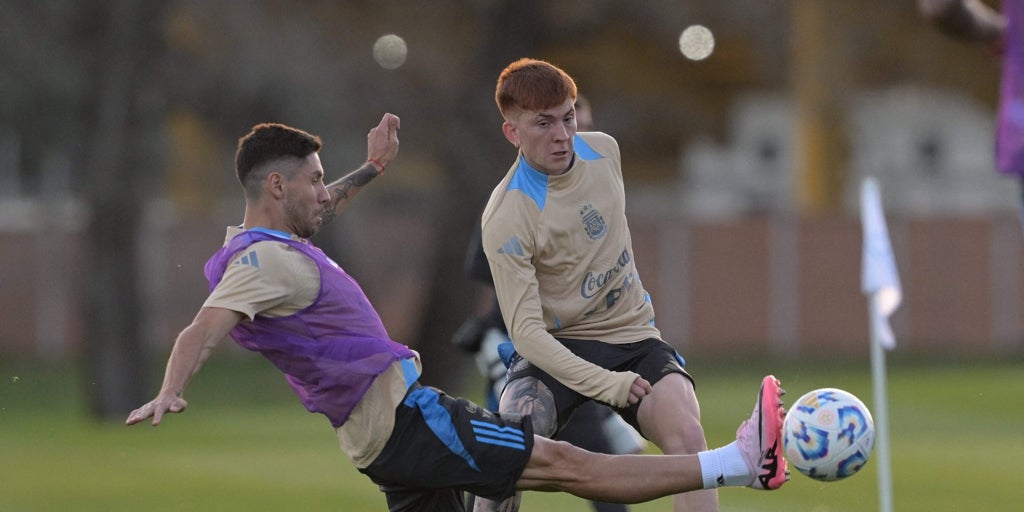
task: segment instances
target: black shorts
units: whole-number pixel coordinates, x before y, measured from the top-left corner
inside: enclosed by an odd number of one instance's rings
[[[559,338],[558,341],[580,358],[612,371],[631,371],[638,374],[653,386],[665,376],[672,373],[680,373],[693,383],[693,378],[685,369],[685,361],[676,350],[662,340],[651,338],[639,342],[622,344],[614,344],[589,340],[576,340]],[[554,396],[559,430],[565,425],[577,407],[590,399],[566,386],[536,366],[531,364],[517,353],[513,356],[508,373],[508,383],[520,378],[529,377],[537,378],[551,390]],[[629,424],[643,434],[637,420],[638,403],[624,408],[614,408]]]
[[[394,430],[380,455],[367,467],[360,470],[374,481],[387,496],[389,510],[462,510],[462,491],[500,501],[515,494],[515,485],[526,466],[533,448],[533,434],[531,422],[516,414],[498,415],[465,399],[452,397],[434,388],[417,386],[411,387],[403,403],[397,407]]]

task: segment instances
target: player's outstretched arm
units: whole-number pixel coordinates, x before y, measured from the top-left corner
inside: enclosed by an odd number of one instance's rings
[[[191,376],[195,374],[219,341],[228,335],[230,331],[244,316],[240,313],[222,308],[204,307],[199,312],[191,324],[180,333],[176,340],[166,367],[164,380],[160,392],[153,400],[131,412],[126,421],[126,425],[132,425],[152,417],[152,425],[156,426],[161,422],[164,414],[181,412],[187,407],[187,403],[182,397],[184,389]]]
[[[397,133],[400,126],[400,119],[393,114],[387,113],[382,118],[379,124],[370,130],[367,136],[367,161],[358,169],[327,185],[331,197],[329,206],[323,217],[322,224],[326,224],[335,218],[365,185],[384,172],[385,168],[396,155],[399,147]]]

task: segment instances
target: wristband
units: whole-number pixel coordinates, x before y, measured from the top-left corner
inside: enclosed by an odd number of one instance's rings
[[[381,162],[377,160],[372,158],[368,158],[367,162],[370,163],[379,168],[378,174],[383,174],[384,172],[385,167]]]

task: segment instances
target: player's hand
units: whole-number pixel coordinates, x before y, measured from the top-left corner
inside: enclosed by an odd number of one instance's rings
[[[371,129],[367,136],[367,150],[368,160],[377,168],[378,172],[383,172],[388,163],[396,156],[399,146],[397,134],[400,127],[400,120],[398,116],[386,112],[377,126]]]
[[[157,426],[162,420],[164,414],[168,412],[177,413],[184,411],[187,407],[187,402],[179,396],[171,394],[162,394],[148,403],[130,413],[126,421],[126,425],[133,425],[151,417],[153,418],[152,425]]]
[[[651,393],[653,388],[650,383],[641,377],[637,377],[633,382],[630,389],[630,394],[628,399],[630,406],[639,402],[648,394]]]

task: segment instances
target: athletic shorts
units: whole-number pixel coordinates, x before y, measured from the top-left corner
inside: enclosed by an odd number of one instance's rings
[[[674,373],[681,374],[693,382],[693,378],[685,369],[685,360],[669,345],[661,340],[652,338],[633,343],[615,344],[589,340],[576,340],[559,338],[558,341],[580,358],[612,371],[631,371],[638,374],[653,386],[665,376]],[[551,390],[554,396],[559,429],[565,426],[575,409],[580,405],[591,399],[566,386],[539,368],[531,364],[517,353],[513,356],[508,373],[508,383],[520,378],[529,377],[537,378]],[[639,403],[623,408],[614,408],[627,422],[642,434],[637,418]]]
[[[498,415],[465,399],[452,397],[436,389],[414,384],[396,410],[396,420],[393,432],[380,455],[368,467],[360,469],[385,492],[391,512],[423,510],[463,510],[462,490],[493,500],[502,500],[515,494],[515,485],[526,466],[533,448],[533,429],[528,417],[512,414]]]

